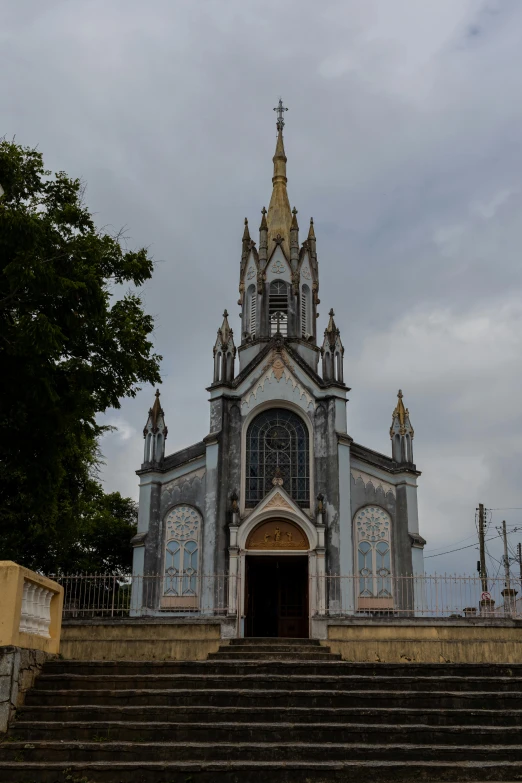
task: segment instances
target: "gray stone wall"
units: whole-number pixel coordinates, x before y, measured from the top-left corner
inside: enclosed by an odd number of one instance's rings
[[[10,723],[13,719],[16,709],[23,704],[26,691],[32,687],[36,678],[39,674],[45,661],[54,656],[39,650],[30,650],[12,646],[2,646],[0,650],[0,735],[6,732]]]

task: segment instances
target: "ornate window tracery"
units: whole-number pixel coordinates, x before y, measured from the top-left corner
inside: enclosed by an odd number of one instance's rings
[[[173,606],[193,606],[197,603],[199,574],[199,543],[201,527],[201,516],[197,510],[191,506],[185,505],[179,505],[172,509],[166,517],[165,559],[164,570],[164,585],[163,594],[179,600],[169,604]]]
[[[389,514],[383,509],[377,506],[366,506],[355,515],[355,532],[357,545],[356,562],[356,570],[358,577],[358,586],[359,608],[378,608],[384,604],[389,607],[393,601],[391,581],[391,519]]]
[[[310,481],[309,472],[309,436],[307,426],[298,415],[286,409],[272,408],[261,413],[249,424],[246,441],[246,507],[253,507],[259,502],[276,486],[282,486],[300,506],[309,506]]]

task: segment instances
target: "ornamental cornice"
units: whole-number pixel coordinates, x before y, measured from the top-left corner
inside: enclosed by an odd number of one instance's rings
[[[396,489],[395,486],[374,476],[372,476],[359,470],[351,469],[351,475],[355,482],[360,479],[362,480],[366,488],[370,483],[375,490],[381,488],[385,495],[390,491],[395,497],[396,493]]]

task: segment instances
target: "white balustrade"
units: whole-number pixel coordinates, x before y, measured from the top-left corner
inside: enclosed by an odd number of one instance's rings
[[[53,592],[32,582],[25,580],[23,587],[22,607],[19,631],[25,633],[36,634],[50,639],[49,629],[51,620],[50,608]]]

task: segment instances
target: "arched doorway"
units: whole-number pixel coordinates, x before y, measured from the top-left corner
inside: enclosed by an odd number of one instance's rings
[[[245,635],[255,637],[306,638],[309,634],[308,561],[309,542],[305,532],[296,524],[286,519],[274,518],[263,521],[250,532],[246,541],[245,598]]]

